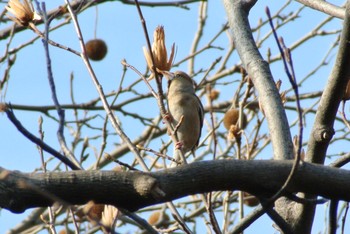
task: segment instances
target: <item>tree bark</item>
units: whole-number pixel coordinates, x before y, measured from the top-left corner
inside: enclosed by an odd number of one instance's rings
[[[148,206],[174,200],[189,195],[213,191],[242,190],[258,196],[268,198],[278,191],[287,177],[292,167],[292,161],[253,160],[249,161],[227,160],[210,161],[198,162],[156,172],[147,173],[138,171],[121,172],[109,171],[85,171],[53,172],[32,174],[0,169],[0,207],[16,213],[22,212],[29,208],[51,206],[55,203],[66,205],[75,205],[84,204],[91,200],[97,203],[109,204],[132,211]],[[323,166],[315,164],[301,163],[293,179],[283,195],[288,196],[296,192],[302,192],[313,195],[318,195],[329,199],[350,201],[350,171]]]

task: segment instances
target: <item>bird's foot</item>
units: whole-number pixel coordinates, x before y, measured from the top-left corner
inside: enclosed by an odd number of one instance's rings
[[[177,150],[182,149],[183,145],[183,142],[181,141],[177,142],[175,145],[175,149],[179,149]]]
[[[173,119],[170,113],[166,113],[163,118],[163,123],[167,122],[171,122]]]

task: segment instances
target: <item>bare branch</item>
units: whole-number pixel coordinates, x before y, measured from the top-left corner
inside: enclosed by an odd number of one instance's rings
[[[292,167],[293,161],[249,160],[217,160],[198,162],[161,171],[148,173],[137,171],[125,172],[103,171],[83,171],[55,172],[32,174],[28,174],[0,169],[1,178],[0,183],[0,207],[16,212],[22,212],[27,208],[42,206],[49,206],[56,202],[65,201],[66,204],[83,204],[93,199],[96,203],[111,204],[132,211],[148,206],[169,201],[189,195],[213,191],[240,190],[263,197],[268,197],[274,194],[284,183]],[[350,171],[327,167],[315,164],[304,163],[298,167],[294,178],[286,189],[285,195],[298,191],[333,199],[350,201]],[[43,191],[47,192],[43,196]],[[50,194],[55,195],[50,198]]]
[[[349,66],[350,62],[350,47],[348,42],[350,39],[350,4],[347,4],[346,17],[343,24],[343,30],[341,36],[337,57],[332,71],[328,80],[328,83],[322,94],[319,106],[316,114],[315,121],[308,145],[308,150],[306,155],[306,159],[308,162],[319,163],[323,164],[328,145],[333,136],[334,132],[333,125],[341,101],[344,95],[346,86],[350,76],[350,70]]]
[[[273,145],[274,155],[276,159],[293,159],[293,146],[287,119],[279,93],[275,85],[271,72],[267,63],[260,54],[253,38],[250,26],[248,20],[248,14],[250,9],[255,3],[255,1],[225,0],[224,3],[226,12],[229,20],[229,24],[231,28],[231,35],[232,37],[243,64],[249,76],[250,76],[259,95],[259,99],[264,105],[264,110],[268,123],[271,139]]]
[[[345,9],[341,7],[339,7],[328,2],[320,0],[295,0],[309,7],[314,9],[325,13],[332,16],[343,19],[345,18]]]

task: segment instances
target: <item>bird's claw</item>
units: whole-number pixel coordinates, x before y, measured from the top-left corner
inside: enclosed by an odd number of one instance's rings
[[[183,146],[183,142],[181,141],[177,142],[175,145],[175,149],[181,149]]]
[[[172,115],[171,117],[170,113],[166,113],[163,118],[163,123],[167,122],[171,122],[172,120]]]

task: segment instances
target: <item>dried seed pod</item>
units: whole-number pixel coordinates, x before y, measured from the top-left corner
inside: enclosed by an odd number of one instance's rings
[[[102,216],[102,213],[104,209],[105,204],[97,204],[92,201],[91,201],[87,203],[83,209],[83,212],[91,222],[95,224],[99,222]]]
[[[169,58],[168,57],[168,52],[166,47],[165,46],[165,31],[163,26],[159,26],[155,29],[154,34],[153,41],[151,51],[149,51],[147,47],[143,47],[143,50],[144,54],[148,67],[152,72],[151,77],[150,75],[149,79],[153,79],[154,77],[153,65],[155,65],[157,72],[166,71],[170,71],[170,69],[173,63],[175,54],[175,44],[172,45]],[[152,53],[154,61],[152,63],[151,54]]]
[[[165,212],[161,210],[157,210],[152,213],[148,219],[148,223],[153,226],[156,226],[158,228],[167,228],[169,223],[169,217]]]
[[[97,61],[103,60],[102,59],[106,56],[107,52],[107,46],[105,42],[103,40],[99,39],[94,39],[89,41],[85,44],[87,56],[92,60]]]
[[[6,112],[6,111],[8,108],[8,106],[4,103],[0,103],[0,112]]]
[[[58,234],[74,234],[75,232],[67,228],[65,229],[63,229],[58,232]]]
[[[258,205],[259,203],[259,202],[258,198],[246,192],[243,193],[243,199],[244,197],[243,202],[244,204],[250,207],[254,207]]]
[[[230,130],[232,125],[236,125],[238,124],[239,116],[239,109],[230,109],[225,113],[223,122],[226,129],[229,130]],[[242,116],[243,120],[242,125],[242,129],[244,129],[245,128],[247,124],[247,120],[245,115],[243,112]]]
[[[115,219],[119,217],[119,212],[118,208],[117,208],[112,205],[105,205],[102,213],[101,222],[104,233],[111,233]]]
[[[40,20],[41,18],[34,10],[34,8],[31,1],[27,0],[24,0],[23,3],[21,1],[17,0],[9,0],[7,6],[5,6],[5,9],[13,15],[8,15],[9,18],[18,24],[25,27],[32,23],[36,20]]]
[[[231,125],[230,129],[228,131],[227,139],[230,140],[237,139],[237,140],[241,138],[242,130],[236,125]]]
[[[220,91],[213,89],[210,91],[209,97],[211,100],[215,100],[218,99],[219,95],[220,95]]]

